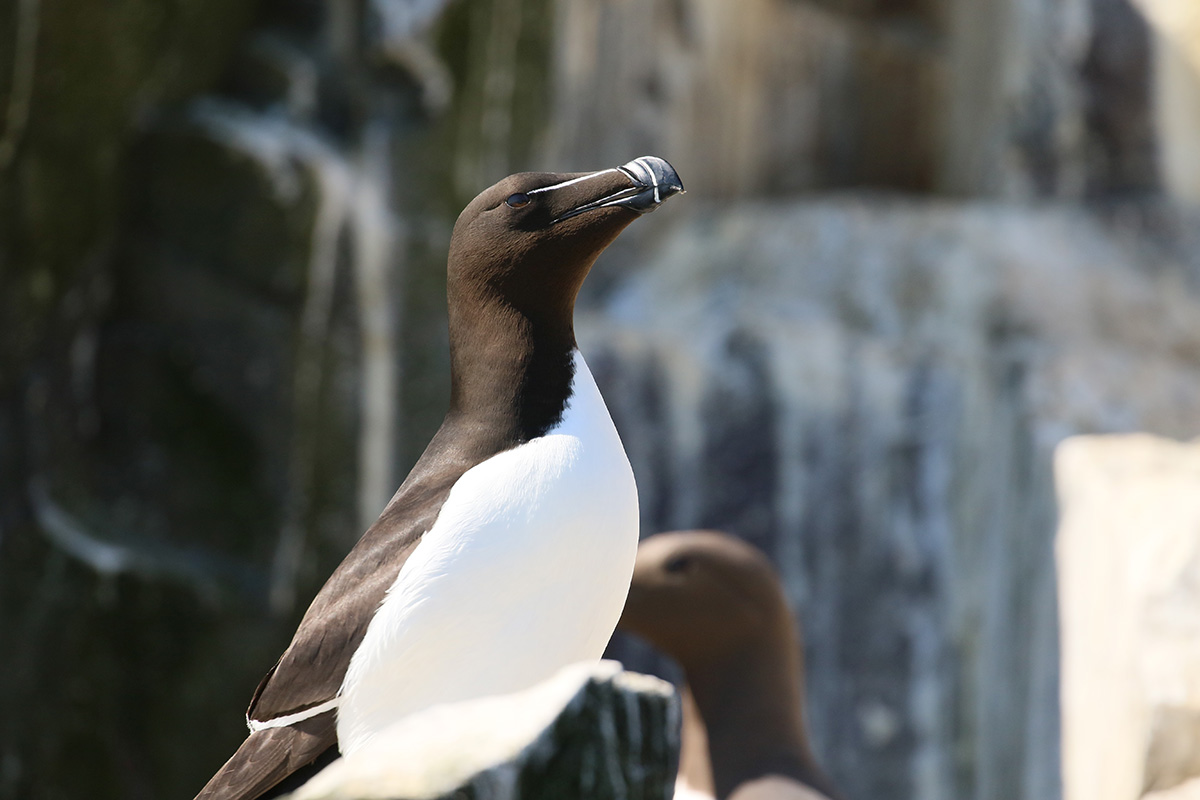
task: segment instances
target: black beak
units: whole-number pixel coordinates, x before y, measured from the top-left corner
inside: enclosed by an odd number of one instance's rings
[[[649,213],[657,208],[669,197],[686,192],[676,170],[666,160],[653,156],[643,156],[615,169],[630,181],[632,185],[621,188],[605,196],[571,209],[559,215],[553,222],[558,222],[592,210],[616,206],[627,208],[639,214]]]

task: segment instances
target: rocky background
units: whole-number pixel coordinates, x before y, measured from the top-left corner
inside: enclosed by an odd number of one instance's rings
[[[777,560],[807,634],[811,725],[818,750],[851,799],[1054,800],[1062,796],[1053,447],[1070,434],[1144,430],[1179,439],[1200,435],[1200,212],[1200,15],[1188,0],[547,0],[12,0],[0,7],[0,725],[0,798],[162,798],[193,794],[243,737],[242,709],[320,583],[384,503],[439,421],[447,391],[443,280],[445,246],[457,209],[491,181],[520,168],[587,169],[660,154],[677,166],[690,194],[624,237],[595,269],[580,310],[580,338],[627,444],[641,486],[645,532],[702,525],[726,527],[756,542]],[[643,668],[654,661],[635,642],[613,648]],[[1143,776],[1142,789],[1169,790],[1156,776]]]

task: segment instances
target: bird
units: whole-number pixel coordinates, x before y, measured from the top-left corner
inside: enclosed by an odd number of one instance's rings
[[[285,652],[257,686],[246,715],[249,736],[197,796],[197,800],[254,800],[291,790],[339,755],[357,751],[391,723],[428,706],[526,689],[570,663],[600,658],[622,611],[636,553],[639,525],[636,485],[630,465],[599,390],[576,344],[573,321],[575,297],[598,255],[634,220],[685,190],[675,169],[661,157],[643,156],[621,166],[588,173],[519,172],[486,189],[464,208],[453,227],[447,261],[447,293],[451,372],[449,408],[439,429],[396,493],[315,596]]]
[[[719,531],[691,530],[660,533],[648,537],[640,543],[628,598],[619,625],[673,658],[683,670],[683,740],[676,800],[707,798],[722,800],[839,800],[842,796],[814,758],[804,723],[803,659],[798,630],[775,570],[761,551],[741,539]]]

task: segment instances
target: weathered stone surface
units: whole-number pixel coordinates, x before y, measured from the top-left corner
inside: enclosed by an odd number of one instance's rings
[[[1171,789],[1151,792],[1143,796],[1143,800],[1200,800],[1200,779],[1193,779]]]
[[[0,105],[7,110],[0,142],[0,252],[0,318],[0,389],[8,393],[25,372],[23,366],[46,336],[66,296],[85,282],[104,260],[118,228],[124,179],[121,155],[145,109],[203,90],[215,83],[252,16],[255,3],[221,0],[217,2],[122,0],[102,7],[86,2],[24,2],[5,4],[0,44]],[[73,317],[78,318],[88,305],[76,300]]]
[[[1194,204],[1200,201],[1200,7],[1188,0],[1131,0],[1136,7],[1145,14],[1155,32],[1155,120],[1160,141],[1161,162],[1164,184],[1175,196]]]
[[[937,0],[883,3],[842,0],[753,0],[733,6],[716,0],[649,0],[637,3],[558,0],[559,25],[555,48],[554,161],[589,158],[616,163],[629,152],[668,152],[693,191],[716,196],[777,194],[788,191],[863,186],[990,197],[1077,196],[1145,190],[1157,185],[1151,88],[1152,62],[1148,27],[1124,0],[1015,3],[1010,0]]]
[[[455,4],[435,23],[442,0],[237,2],[22,0],[0,5],[0,595],[0,633],[18,644],[0,662],[0,797],[173,798],[199,787],[242,737],[246,697],[295,629],[295,617],[427,441],[446,400],[444,256],[452,218],[482,185],[522,167],[590,168],[655,151],[677,162],[696,207],[708,195],[768,198],[799,190],[872,185],[948,195],[1071,196],[1153,191],[1157,139],[1182,147],[1167,176],[1186,185],[1197,143],[1193,70],[1162,72],[1180,115],[1150,126],[1147,28],[1125,0],[487,0]],[[1140,429],[1195,436],[1195,287],[1200,286],[1200,227],[1194,215],[1153,198],[1130,201],[1099,218],[1067,209],[894,203],[814,196],[713,211],[690,229],[664,237],[683,204],[618,242],[586,287],[609,338],[589,352],[638,468],[648,528],[701,521],[735,527],[775,554],[814,635],[813,727],[843,783],[866,798],[1054,798],[1055,767],[1049,448],[1068,433]],[[658,258],[642,246],[665,237],[676,275],[664,282],[662,262],[636,288],[624,275]],[[1155,729],[1190,737],[1188,717],[1164,711]],[[1157,9],[1189,10],[1191,0],[1138,0],[1157,27]],[[440,52],[407,36],[431,24]],[[1184,67],[1195,49],[1154,50]],[[1179,743],[1164,733],[1153,747],[1164,756]]]
[[[679,701],[671,685],[653,677],[625,672],[614,661],[572,666],[540,685],[518,693],[435,707],[405,719],[353,754],[335,762],[291,796],[291,800],[556,800],[669,800],[673,788],[679,748]]]
[[[1187,444],[1143,435],[1074,437],[1060,445],[1055,460],[1061,518],[1057,541],[1062,652],[1064,800],[1133,800],[1147,791],[1167,792],[1200,775],[1200,440]]]
[[[938,108],[946,77],[927,18],[903,13],[898,20],[873,20],[870,14],[843,13],[826,5],[786,0],[751,0],[734,5],[714,0],[651,0],[634,4],[559,0],[555,53],[554,160],[568,163],[597,158],[599,163],[619,163],[631,152],[667,152],[692,191],[719,196],[775,193],[835,185],[880,184],[909,189],[930,189],[935,181]],[[854,96],[852,109],[841,101]]]
[[[1200,300],[1179,263],[1143,261],[1147,253],[1110,233],[1101,219],[1069,209],[842,200],[751,205],[685,214],[636,273],[629,273],[598,312],[584,317],[579,337],[623,436],[638,478],[645,531],[710,526],[735,531],[766,550],[778,566],[807,635],[809,722],[820,758],[850,797],[1052,799],[1059,794],[1057,621],[1053,545],[1056,520],[1050,460],[1055,443],[1072,433],[1147,430],[1180,437],[1195,434],[1200,411]]]
[[[0,629],[21,651],[0,661],[0,797],[168,798],[196,790],[246,734],[239,717],[252,688],[288,641],[303,603],[395,489],[398,309],[407,297],[392,282],[401,256],[390,186],[405,184],[392,168],[400,128],[419,118],[405,69],[377,64],[355,47],[365,33],[346,4],[118,0],[107,4],[20,0],[0,12],[0,334]],[[181,719],[188,720],[188,747],[174,738]],[[254,74],[222,81],[228,67]],[[430,0],[423,13],[434,14],[444,3]]]

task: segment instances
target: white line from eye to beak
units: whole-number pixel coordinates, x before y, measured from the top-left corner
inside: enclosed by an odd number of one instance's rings
[[[579,183],[588,180],[610,173],[620,171],[615,168],[611,168],[605,170],[585,175],[549,186],[543,187],[526,192],[527,195],[533,195]]]

